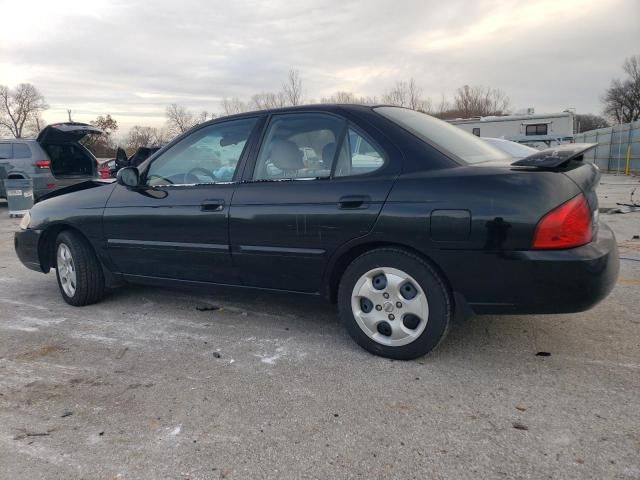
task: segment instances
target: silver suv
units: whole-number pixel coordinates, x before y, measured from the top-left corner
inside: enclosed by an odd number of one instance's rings
[[[93,154],[79,142],[86,134],[103,134],[102,130],[88,124],[71,122],[48,125],[42,130],[36,139],[0,139],[0,197],[6,198],[4,179],[25,179],[29,178],[33,179],[34,196],[35,200],[47,193],[59,188],[95,178],[97,174],[97,161]]]

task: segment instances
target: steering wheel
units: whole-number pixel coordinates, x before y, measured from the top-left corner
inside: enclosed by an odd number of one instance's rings
[[[204,168],[200,167],[195,167],[185,174],[185,183],[197,183],[202,182],[198,176],[199,173],[201,176],[210,177],[215,183],[216,179],[214,174],[210,171]],[[195,179],[195,182],[190,182],[191,179]]]

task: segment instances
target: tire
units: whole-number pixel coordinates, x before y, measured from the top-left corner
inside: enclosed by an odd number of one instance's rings
[[[338,292],[338,310],[340,319],[351,336],[361,347],[374,354],[397,360],[411,360],[427,354],[439,345],[448,332],[452,317],[452,304],[450,294],[443,280],[428,262],[413,254],[398,248],[389,247],[372,250],[358,257],[348,266],[341,279]]]
[[[56,276],[62,297],[69,304],[75,306],[83,306],[95,303],[102,299],[105,293],[105,282],[102,268],[92,248],[86,239],[74,232],[68,230],[60,233],[56,239],[54,254],[56,270]],[[69,265],[70,265],[74,274],[69,275]],[[74,288],[69,288],[70,284]],[[68,259],[70,255],[70,263]]]

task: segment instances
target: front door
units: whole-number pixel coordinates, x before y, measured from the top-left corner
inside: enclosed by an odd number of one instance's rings
[[[397,163],[389,162],[389,156],[359,129],[342,118],[324,113],[301,112],[297,113],[272,115],[254,165],[249,163],[242,183],[237,186],[230,211],[230,231],[233,259],[245,285],[308,292],[318,292],[327,260],[337,248],[352,239],[365,235],[371,230],[394,181]]]
[[[234,180],[258,117],[215,123],[202,127],[168,148],[150,163],[141,174],[141,187],[129,188],[118,185],[109,199],[104,216],[104,232],[111,260],[122,274],[133,276],[157,277],[181,280],[237,284],[232,270],[228,226],[228,214],[235,186]]]

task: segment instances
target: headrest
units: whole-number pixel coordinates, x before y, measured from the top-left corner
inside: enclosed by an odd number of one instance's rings
[[[271,155],[271,162],[279,169],[287,171],[294,170],[298,170],[304,168],[304,164],[302,160],[303,154],[294,142],[287,140],[277,140],[272,144]]]

